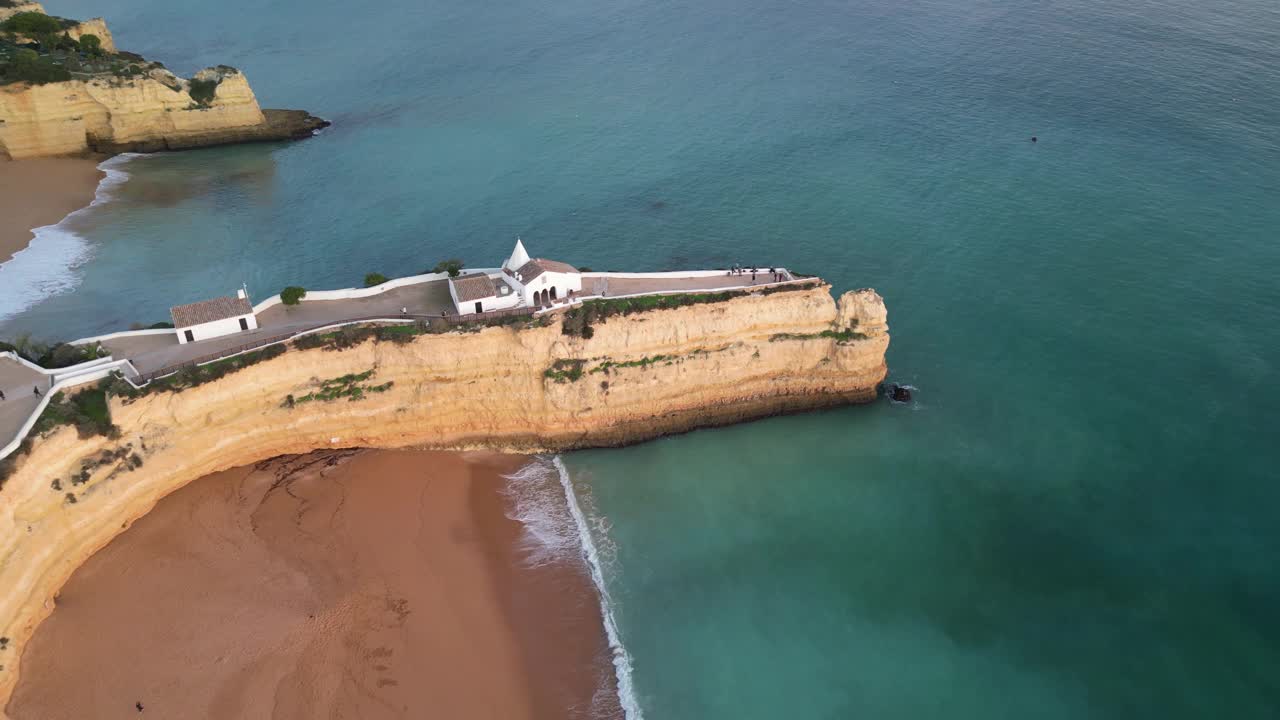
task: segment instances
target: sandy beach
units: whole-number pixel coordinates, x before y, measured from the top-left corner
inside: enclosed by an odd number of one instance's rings
[[[612,690],[612,669],[593,587],[578,559],[528,570],[521,561],[522,524],[509,518],[502,474],[518,469],[526,459],[510,456],[403,451],[331,451],[274,460],[202,478],[171,495],[78,570],[59,595],[57,609],[36,633],[23,659],[21,679],[7,709],[13,720],[75,718],[503,718],[588,718],[601,711],[599,689]]]
[[[57,223],[73,211],[86,207],[92,202],[98,184],[105,174],[96,168],[104,157],[87,158],[43,158],[15,161],[0,158],[0,232],[0,263],[8,261],[13,255],[27,246],[33,238],[32,229]]]

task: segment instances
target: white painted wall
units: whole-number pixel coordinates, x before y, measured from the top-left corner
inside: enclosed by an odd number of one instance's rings
[[[65,377],[56,381],[44,394],[36,408],[16,434],[7,444],[0,448],[0,459],[5,458],[16,450],[28,435],[50,402],[53,396],[64,389],[100,380],[107,377],[116,369],[126,373],[133,369],[128,360],[120,360],[98,365],[83,372],[67,373]],[[89,363],[74,367],[82,368]],[[65,373],[69,369],[59,371]],[[51,371],[40,369],[44,372]]]
[[[412,285],[449,278],[447,273],[431,273],[395,279],[371,288],[351,288],[331,290],[308,291],[306,296],[299,302],[363,298],[375,296],[391,290]],[[277,294],[254,306],[255,313],[259,313],[282,302]],[[488,274],[500,272],[499,268],[468,268],[466,272],[471,273],[482,272]]]
[[[519,288],[505,274],[500,273],[496,274],[488,274],[488,278],[501,280],[508,289],[507,293],[475,301],[461,302],[459,301],[452,283],[449,284],[450,293],[457,311],[459,315],[471,315],[476,313],[476,302],[481,303],[481,312],[509,309],[521,305],[523,301]]]
[[[253,314],[248,314],[211,322],[175,329],[179,343],[185,345],[188,341],[185,334],[189,331],[193,334],[193,341],[200,341],[241,332],[240,319],[246,319],[249,331],[259,328],[256,318]]]
[[[582,288],[582,274],[576,273],[544,272],[531,281],[523,284],[523,298],[525,303],[531,306],[537,304],[536,296],[543,290],[554,287],[556,291],[556,299],[563,299],[568,297],[570,290],[580,292]]]

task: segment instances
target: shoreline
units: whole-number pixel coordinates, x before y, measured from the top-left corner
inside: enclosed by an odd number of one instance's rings
[[[97,166],[111,156],[94,155],[86,158],[39,158],[15,161],[0,158],[0,185],[6,188],[0,207],[0,265],[7,263],[18,253],[27,249],[35,238],[34,231],[39,228],[58,224],[74,212],[89,207],[95,199],[99,185],[108,174]]]
[[[13,719],[136,716],[135,701],[165,716],[254,717],[270,706],[281,720],[322,715],[321,708],[372,718],[420,717],[427,710],[449,717],[594,717],[607,645],[594,588],[574,559],[528,567],[522,560],[523,525],[509,514],[504,476],[528,464],[528,458],[487,453],[357,450],[284,457],[207,476],[177,491],[81,566],[61,591],[56,609],[23,652],[24,672],[6,710]]]

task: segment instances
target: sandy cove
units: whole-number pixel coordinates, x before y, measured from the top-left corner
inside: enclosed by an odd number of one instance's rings
[[[98,184],[106,175],[96,167],[105,157],[96,156],[87,158],[39,158],[21,161],[12,161],[0,157],[0,235],[0,263],[6,262],[30,244],[35,228],[56,224],[72,212],[90,205],[94,198]]]
[[[79,565],[171,492],[204,475],[280,456],[343,447],[466,449],[530,452],[628,444],[667,434],[783,413],[872,400],[887,372],[885,354],[889,341],[884,303],[873,290],[846,293],[837,305],[825,284],[797,290],[610,318],[588,339],[563,335],[558,318],[545,327],[491,327],[479,331],[420,336],[407,344],[369,341],[345,350],[296,350],[180,393],[156,392],[128,404],[112,397],[111,414],[121,436],[80,439],[73,428],[63,428],[37,441],[0,490],[0,633],[9,639],[0,674],[0,701],[7,702],[18,677],[20,656],[36,627],[52,612],[55,595]],[[368,385],[393,384],[359,400],[313,401],[289,406],[286,400],[318,392],[324,380],[368,373]],[[545,373],[556,360],[583,359],[585,371],[577,382],[559,382]],[[609,371],[590,372],[609,361]],[[127,460],[137,453],[141,467]]]
[[[523,527],[509,517],[502,476],[528,461],[518,456],[410,451],[324,451],[285,457],[204,477],[174,493],[79,569],[60,594],[58,610],[40,628],[24,657],[25,671],[7,711],[16,719],[128,718],[141,717],[299,720],[322,717],[395,718],[445,717],[504,720],[618,716],[617,704],[590,715],[597,689],[609,695],[615,683],[595,592],[581,559],[572,555],[553,566],[525,568],[519,548]]]

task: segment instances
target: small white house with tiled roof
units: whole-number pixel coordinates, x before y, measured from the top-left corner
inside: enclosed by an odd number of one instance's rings
[[[204,340],[256,329],[258,325],[254,311],[244,290],[238,290],[236,296],[221,297],[171,308],[171,316],[179,344]]]
[[[520,293],[500,274],[491,275],[476,272],[449,279],[449,287],[452,298],[459,314],[464,315],[514,308],[522,303]]]
[[[581,272],[567,263],[529,256],[521,240],[517,239],[513,252],[503,264],[500,272],[492,274],[474,273],[450,280],[450,291],[459,314],[465,315],[517,307],[549,307],[555,303],[566,300],[582,290]]]

